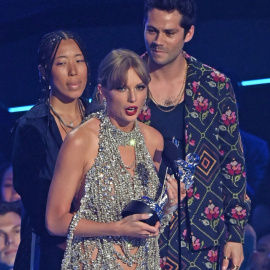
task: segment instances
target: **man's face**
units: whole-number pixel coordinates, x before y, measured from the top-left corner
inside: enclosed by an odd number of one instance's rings
[[[253,253],[252,256],[252,263],[251,261],[253,268],[251,269],[262,270],[269,270],[270,268],[270,234],[264,236],[258,241],[256,249]]]
[[[20,239],[21,217],[17,214],[13,212],[9,212],[4,215],[0,215],[0,262],[7,265],[8,266],[13,267],[20,240]]]
[[[192,37],[194,32],[194,27],[192,26],[190,30],[184,38],[184,28],[180,26],[180,22],[183,16],[176,10],[169,12],[157,9],[154,8],[148,12],[148,17],[145,23],[144,36],[146,48],[148,52],[150,58],[151,64],[158,66],[162,66],[167,65],[175,61],[181,57],[183,47],[185,42],[189,41]]]

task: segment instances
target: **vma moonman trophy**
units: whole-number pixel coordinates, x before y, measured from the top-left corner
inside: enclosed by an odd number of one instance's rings
[[[133,200],[126,206],[122,212],[122,216],[125,217],[134,214],[150,213],[153,215],[148,219],[142,221],[152,226],[156,225],[156,222],[161,220],[164,214],[163,209],[168,200],[168,197],[166,191],[166,187],[164,183],[162,189],[159,199],[155,201],[149,197],[143,196],[139,199]],[[179,181],[185,183],[185,188],[187,191],[193,183],[194,173],[197,166],[199,162],[199,157],[196,153],[191,153],[186,156],[186,160],[178,159],[173,161],[175,178]]]

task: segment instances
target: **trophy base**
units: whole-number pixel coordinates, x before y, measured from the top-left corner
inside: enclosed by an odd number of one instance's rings
[[[130,215],[137,214],[150,213],[153,215],[148,219],[144,220],[140,220],[143,222],[148,224],[149,225],[154,226],[158,220],[159,222],[160,220],[156,212],[143,202],[138,200],[132,200],[124,209],[122,212],[122,214],[123,218]]]

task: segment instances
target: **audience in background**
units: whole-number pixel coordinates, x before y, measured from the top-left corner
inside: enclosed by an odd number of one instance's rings
[[[244,243],[243,247],[244,253],[244,260],[240,268],[240,270],[246,270],[248,266],[252,252],[255,250],[256,246],[256,233],[252,226],[250,224],[246,224],[245,229]]]
[[[12,164],[9,162],[5,163],[0,166],[0,201],[12,202],[20,199],[20,195],[16,192],[13,186],[13,171]]]
[[[269,227],[264,231],[263,231],[259,234],[258,235],[258,239],[256,249],[253,253],[250,259],[250,262],[246,270],[269,270],[270,268],[270,227]]]
[[[269,165],[269,150],[268,145],[266,141],[252,134],[242,130],[240,130],[242,140],[245,159],[246,166],[247,186],[247,194],[253,199],[258,193],[258,189],[263,182],[267,174],[267,169]]]
[[[256,194],[253,201],[253,209],[251,217],[251,224],[254,228],[257,234],[259,235],[270,227],[270,198],[269,200],[270,192],[269,177],[266,177],[262,183],[260,185],[256,191]],[[267,175],[269,176],[270,171],[269,167]]]
[[[21,203],[19,200],[14,202],[4,202],[0,203],[0,269],[13,269],[15,259],[17,251],[20,241],[21,219]]]

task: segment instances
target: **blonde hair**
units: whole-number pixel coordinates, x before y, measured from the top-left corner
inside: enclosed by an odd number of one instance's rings
[[[134,69],[134,70],[145,85],[148,86],[149,82],[150,82],[150,78],[146,64],[135,52],[125,49],[116,49],[118,50],[113,50],[108,54],[106,56],[101,62],[99,66],[98,73],[98,80],[97,78],[98,83],[110,90],[122,86],[127,80],[127,73],[130,68]]]

